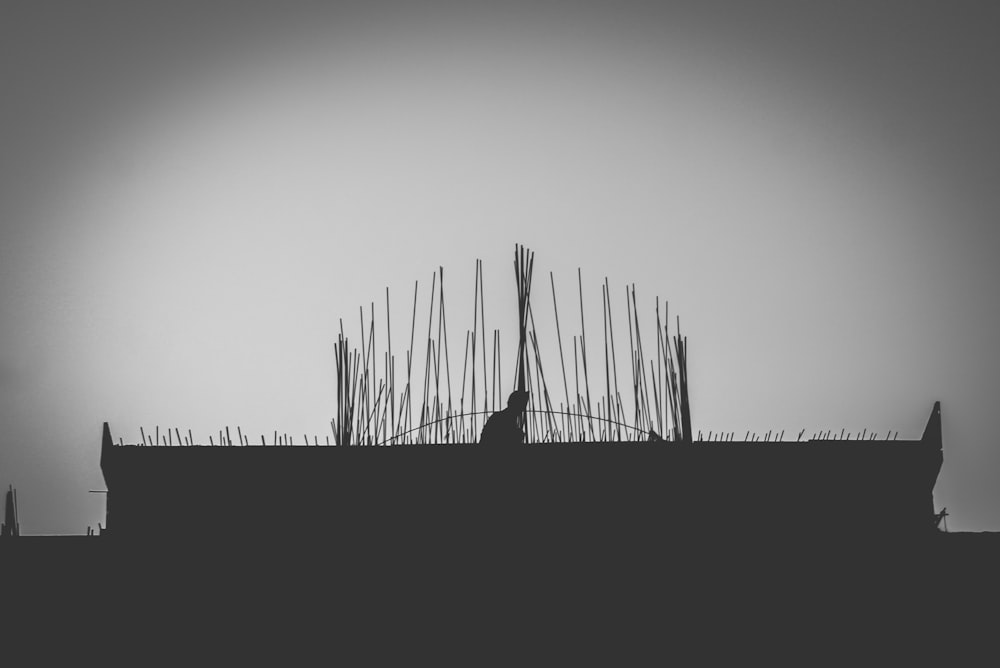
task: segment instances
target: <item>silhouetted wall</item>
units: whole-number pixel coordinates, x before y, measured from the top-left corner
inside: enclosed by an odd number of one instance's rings
[[[852,441],[793,443],[593,443],[481,446],[476,444],[381,447],[115,447],[106,426],[100,463],[109,489],[107,526],[112,537],[296,537],[324,541],[339,550],[399,549],[412,551],[428,540],[457,546],[494,545],[499,549],[534,549],[551,543],[588,549],[615,543],[632,550],[662,546],[676,537],[753,541],[761,536],[809,537],[917,535],[934,531],[933,488],[942,463],[939,409],[936,405],[921,441]]]

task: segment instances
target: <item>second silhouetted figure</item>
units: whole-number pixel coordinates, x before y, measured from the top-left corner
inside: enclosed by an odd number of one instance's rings
[[[494,413],[486,422],[481,433],[480,443],[494,445],[512,443],[524,443],[525,435],[518,424],[518,419],[524,412],[529,400],[529,393],[525,391],[515,391],[509,396],[506,409]]]

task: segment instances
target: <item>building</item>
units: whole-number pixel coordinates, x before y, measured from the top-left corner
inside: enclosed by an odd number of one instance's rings
[[[569,542],[616,541],[654,547],[680,537],[698,539],[725,536],[727,541],[784,538],[918,537],[937,531],[933,489],[943,461],[940,404],[935,404],[920,440],[864,441],[818,440],[799,442],[612,442],[517,444],[492,449],[472,444],[376,446],[284,447],[116,446],[105,422],[100,463],[108,487],[106,531],[114,539],[196,538],[201,540],[282,537],[324,542],[338,549],[391,549],[429,540],[451,542],[506,540],[526,545]]]

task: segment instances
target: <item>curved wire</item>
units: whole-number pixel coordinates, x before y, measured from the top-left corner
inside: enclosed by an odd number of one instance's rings
[[[377,446],[385,445],[412,432],[419,431],[432,425],[442,422],[477,415],[492,414],[498,411],[476,411],[472,412],[465,412],[444,417],[407,430],[375,444]],[[592,416],[574,412],[550,410],[525,410],[524,413],[533,413],[557,415],[562,415],[573,417],[587,418]],[[648,430],[642,429],[636,426],[621,422],[613,421],[602,418],[600,422],[622,427],[636,431],[638,433],[648,433]]]

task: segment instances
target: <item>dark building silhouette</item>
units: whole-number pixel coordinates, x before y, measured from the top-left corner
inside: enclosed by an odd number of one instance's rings
[[[728,665],[762,656],[779,665],[800,665],[819,656],[863,662],[878,656],[922,665],[942,646],[950,658],[956,644],[941,640],[949,623],[984,642],[992,636],[987,615],[1000,545],[995,535],[938,533],[932,493],[942,462],[940,410],[936,404],[919,441],[654,442],[295,447],[116,447],[105,424],[100,462],[108,485],[108,530],[98,537],[39,537],[3,542],[0,561],[10,574],[4,604],[49,634],[51,615],[74,605],[73,622],[102,637],[101,656],[128,665],[174,648],[191,655],[284,664],[322,655],[352,663],[400,663],[431,656],[462,666],[483,656],[589,665],[676,660]]]
[[[307,538],[344,546],[405,544],[432,540],[457,543],[510,536],[510,542],[529,545],[616,540],[655,546],[676,537],[726,536],[726,540],[849,538],[858,536],[892,538],[919,537],[937,531],[933,489],[942,464],[940,406],[936,403],[920,440],[881,441],[735,442],[624,442],[511,444],[506,447],[485,447],[479,444],[306,447],[144,447],[115,445],[105,422],[100,463],[108,487],[106,533],[113,539],[266,537]]]

